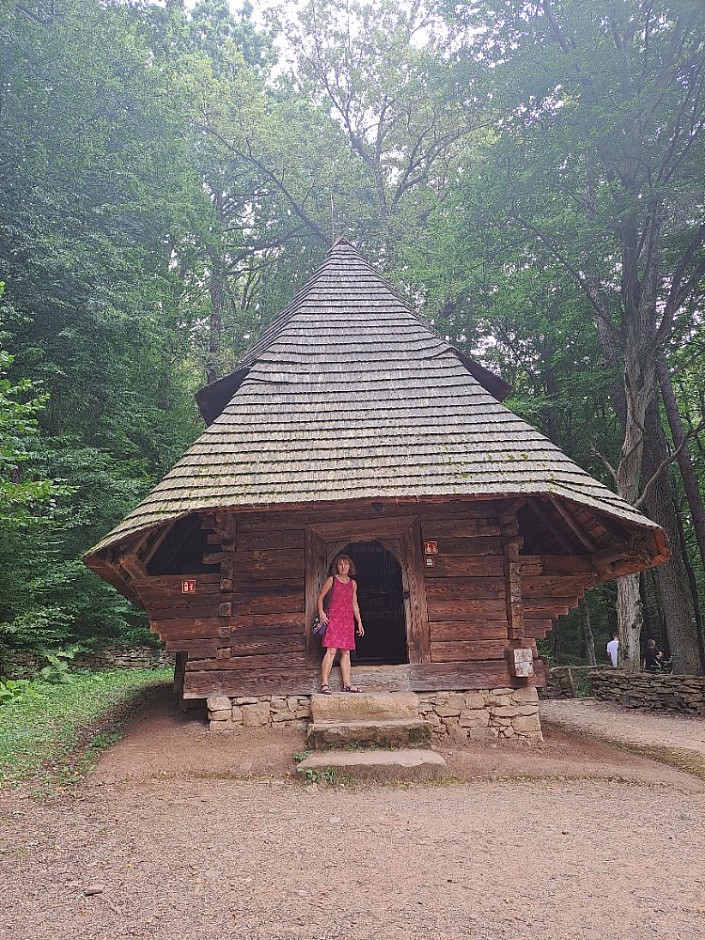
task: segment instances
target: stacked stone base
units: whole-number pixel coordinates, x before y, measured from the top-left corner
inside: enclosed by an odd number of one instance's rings
[[[542,736],[538,708],[538,693],[534,687],[517,689],[501,688],[490,690],[477,690],[462,692],[445,692],[423,693],[419,695],[421,716],[432,724],[434,736],[447,737],[453,740],[492,740],[513,738],[534,741],[542,741]]]
[[[248,728],[276,727],[292,730],[306,730],[311,717],[310,696],[291,696],[283,697],[273,696],[251,697],[230,697],[219,695],[208,697],[207,702],[210,730],[218,732],[236,732]]]
[[[419,694],[419,715],[430,724],[437,744],[446,739],[450,741],[494,741],[501,739],[540,741],[542,737],[538,709],[538,696],[536,688],[518,689],[500,688],[491,690],[443,691]],[[306,730],[311,717],[310,696],[296,696],[230,697],[218,695],[209,697],[207,703],[211,730],[218,732],[237,732],[247,728],[277,727],[283,729]]]

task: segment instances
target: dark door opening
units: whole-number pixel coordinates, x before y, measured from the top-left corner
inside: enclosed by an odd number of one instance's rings
[[[356,651],[353,655],[354,662],[361,665],[397,665],[409,662],[401,567],[395,557],[378,542],[357,542],[348,544],[343,552],[349,555],[355,564],[358,589],[358,599],[366,636],[356,639]]]

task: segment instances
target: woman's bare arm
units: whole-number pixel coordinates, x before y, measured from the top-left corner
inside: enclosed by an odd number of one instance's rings
[[[357,596],[357,583],[353,582],[354,585],[353,590],[353,611],[357,626],[357,633],[360,637],[364,636],[364,628],[362,622]]]
[[[328,623],[328,617],[323,608],[323,602],[325,597],[333,585],[333,577],[329,576],[325,581],[317,598],[317,604],[318,616],[323,623]]]

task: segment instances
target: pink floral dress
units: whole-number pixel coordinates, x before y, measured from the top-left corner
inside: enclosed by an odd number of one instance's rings
[[[350,578],[346,584],[342,582],[334,574],[328,610],[329,623],[322,641],[323,647],[350,650],[355,650],[355,623],[353,609],[353,598],[354,582]]]

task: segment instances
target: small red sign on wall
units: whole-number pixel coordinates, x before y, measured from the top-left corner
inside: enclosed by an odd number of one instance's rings
[[[438,545],[437,541],[433,540],[429,541],[424,541],[424,554],[429,555],[434,555],[438,553]]]
[[[186,579],[181,582],[181,589],[183,594],[196,594],[196,579]]]

